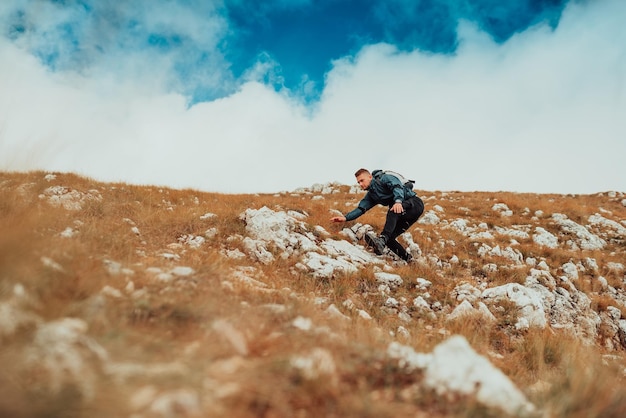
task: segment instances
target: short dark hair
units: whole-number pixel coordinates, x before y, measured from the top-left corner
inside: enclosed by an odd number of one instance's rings
[[[364,168],[360,168],[360,169],[356,171],[355,176],[356,177],[364,173],[370,174],[369,170],[368,170]]]

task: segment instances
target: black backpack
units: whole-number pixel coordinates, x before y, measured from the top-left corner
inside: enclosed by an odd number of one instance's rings
[[[374,170],[372,173],[373,177],[379,180],[383,174],[386,174],[391,175],[399,179],[402,184],[403,184],[406,189],[412,190],[414,186],[415,182],[415,180],[406,179],[405,177],[398,173],[390,170],[383,170],[377,169],[379,170]]]

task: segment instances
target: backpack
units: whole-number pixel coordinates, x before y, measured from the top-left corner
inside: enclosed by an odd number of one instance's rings
[[[374,170],[372,173],[373,177],[379,180],[380,180],[380,177],[384,174],[388,174],[398,178],[405,188],[412,190],[414,186],[415,182],[415,180],[406,179],[405,177],[398,173],[390,170]]]

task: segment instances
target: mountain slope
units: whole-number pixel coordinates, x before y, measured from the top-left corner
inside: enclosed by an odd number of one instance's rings
[[[376,208],[354,222],[339,226],[328,221],[335,211],[346,212],[363,196],[355,187],[328,184],[272,195],[228,195],[157,187],[103,183],[71,174],[0,173],[0,361],[2,365],[0,415],[19,416],[315,416],[621,416],[626,410],[624,379],[626,336],[626,195],[614,192],[591,195],[543,195],[504,193],[418,192],[427,205],[421,220],[402,237],[417,261],[408,265],[387,254],[379,258],[366,250],[360,237],[369,227],[379,232],[384,221],[384,208]]]

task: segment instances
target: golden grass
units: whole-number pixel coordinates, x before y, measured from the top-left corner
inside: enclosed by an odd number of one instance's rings
[[[563,331],[544,330],[516,331],[517,307],[504,304],[495,323],[477,317],[459,321],[447,321],[412,311],[413,321],[405,322],[381,308],[386,298],[379,293],[373,267],[327,279],[317,279],[294,268],[298,260],[278,258],[269,264],[223,257],[223,250],[243,249],[241,241],[246,229],[239,217],[246,209],[266,207],[307,213],[307,227],[322,226],[337,240],[344,225],[328,223],[331,208],[345,213],[360,197],[348,194],[349,187],[315,201],[307,193],[232,195],[123,184],[108,184],[75,175],[57,173],[54,181],[45,180],[46,172],[0,173],[0,303],[11,298],[16,285],[22,285],[34,301],[28,308],[46,321],[67,317],[80,317],[90,325],[88,333],[117,363],[181,363],[186,373],[147,378],[138,375],[120,382],[104,372],[99,374],[97,396],[87,401],[72,384],[55,393],[47,389],[36,372],[20,369],[21,349],[27,346],[33,328],[22,329],[1,343],[0,358],[0,415],[19,417],[54,416],[149,416],[132,406],[131,397],[149,385],[161,393],[186,388],[200,395],[199,411],[184,411],[172,416],[293,417],[501,416],[469,398],[444,399],[420,386],[420,372],[407,374],[384,356],[387,345],[395,339],[426,353],[452,333],[464,335],[473,347],[506,373],[548,417],[621,417],[626,411],[623,352],[614,352],[615,360],[606,364],[602,345],[586,347]],[[574,196],[495,193],[421,192],[429,210],[439,204],[445,220],[466,219],[472,224],[507,227],[521,225],[540,226],[558,233],[548,218],[554,213],[562,213],[582,224],[601,207],[626,218],[626,208],[603,195]],[[405,282],[392,296],[408,301],[423,293],[415,288],[417,277],[431,280],[430,298],[451,309],[457,304],[449,294],[459,284],[485,282],[491,286],[524,281],[531,267],[503,268],[507,260],[479,258],[476,246],[455,229],[416,224],[409,232],[425,254],[435,254],[444,262],[455,256],[461,261],[445,269],[428,264],[395,267]],[[595,257],[599,265],[624,261],[624,247],[611,242],[604,251],[586,251],[579,255],[565,248],[549,249],[537,247],[529,238],[515,246],[525,256],[548,261],[553,271],[573,258]],[[96,189],[103,199],[86,200],[79,211],[55,207],[39,197],[50,185],[60,185],[85,193]],[[335,371],[309,379],[290,365],[293,357],[307,354],[316,348],[332,356]],[[614,271],[603,270],[583,277],[574,285],[588,293],[598,292],[597,276],[603,275],[612,287],[624,290],[623,277]],[[263,291],[233,278],[232,268],[254,266],[256,279],[266,284]],[[193,276],[161,281],[156,278],[155,268],[164,273],[179,265],[194,269]],[[345,321],[329,316],[314,301],[323,297],[351,318]],[[384,209],[377,207],[357,221],[382,229]],[[218,232],[197,249],[183,243],[185,237],[202,236],[213,227]],[[234,329],[246,344],[242,349],[218,331],[216,323]],[[606,295],[591,295],[593,308],[600,312],[615,304]],[[313,330],[305,333],[292,325],[295,318],[310,318]],[[514,214],[505,218],[491,208],[495,203],[505,203]],[[485,273],[481,267],[489,261],[500,265],[497,272]],[[103,296],[105,286],[121,291],[122,297]],[[372,320],[359,319],[356,308],[370,313]],[[511,244],[509,237],[497,237],[501,249]],[[404,338],[397,333],[400,325],[409,332]],[[349,298],[355,311],[342,306]],[[61,236],[70,227],[75,236]],[[163,257],[164,253],[176,254],[177,259]]]

